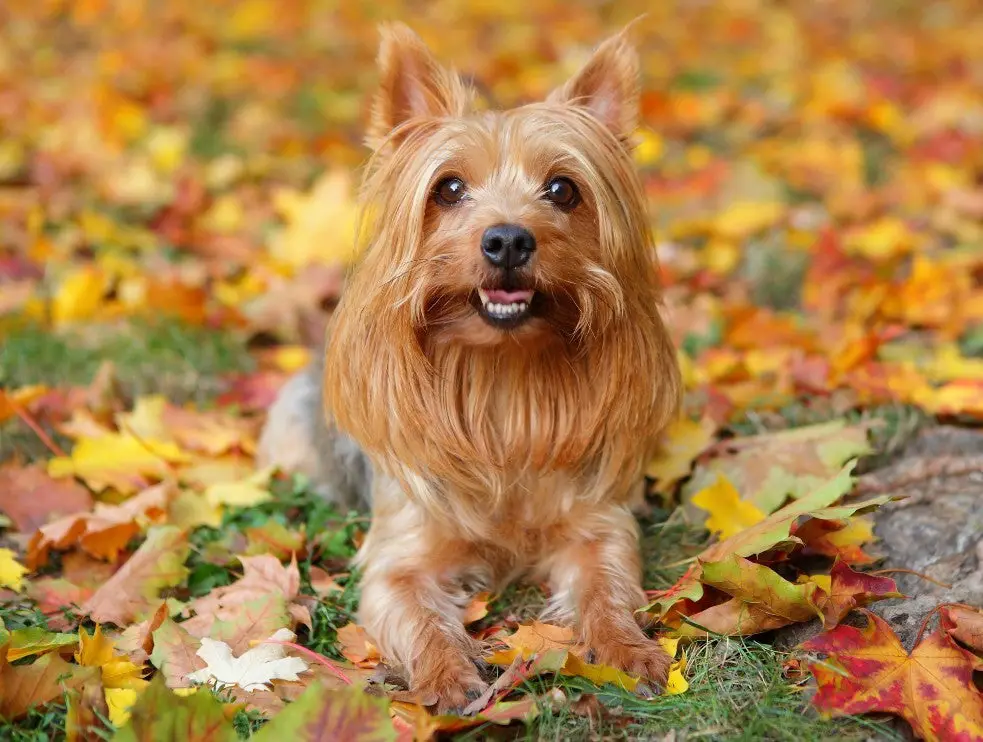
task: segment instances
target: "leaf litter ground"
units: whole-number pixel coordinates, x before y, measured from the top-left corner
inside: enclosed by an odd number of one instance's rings
[[[625,4],[602,16],[593,5],[544,0],[480,11],[465,2],[414,14],[414,24],[433,47],[505,105],[544,94],[608,31],[646,11],[639,29],[646,83],[637,158],[650,197],[671,318],[687,385],[686,412],[649,468],[651,512],[643,520],[648,619],[677,660],[668,693],[650,700],[632,677],[590,663],[567,630],[534,622],[544,594],[536,584],[476,598],[468,614],[470,630],[487,642],[492,691],[468,717],[434,717],[389,676],[369,638],[353,623],[359,583],[347,564],[368,525],[364,516],[337,512],[297,483],[253,466],[256,432],[279,384],[306,361],[340,292],[354,242],[353,187],[379,17],[407,17],[403,4],[341,11],[318,2],[251,0],[222,9],[203,3],[14,3],[1,9],[6,115],[0,148],[0,547],[0,732],[7,739],[139,737],[156,722],[207,740],[313,734],[362,739],[593,738],[856,739],[895,736],[885,714],[906,719],[924,739],[980,739],[981,614],[976,606],[940,606],[917,645],[904,650],[886,623],[855,610],[898,595],[879,557],[870,513],[893,498],[854,479],[894,455],[920,425],[978,423],[983,416],[983,154],[974,130],[983,102],[971,71],[979,65],[981,22],[971,2],[940,2],[931,21],[917,6],[868,9],[837,1],[820,15],[810,4]],[[823,631],[789,654],[770,646],[776,630],[810,621]]]

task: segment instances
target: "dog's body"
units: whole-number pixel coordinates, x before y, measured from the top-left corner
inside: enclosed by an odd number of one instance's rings
[[[261,447],[263,461],[306,473],[327,495],[354,505],[360,486],[371,480],[372,527],[357,559],[364,569],[359,619],[387,658],[406,669],[412,688],[445,708],[460,706],[484,685],[474,665],[479,649],[465,631],[461,613],[475,590],[498,587],[522,573],[550,584],[550,618],[575,624],[598,660],[662,683],[670,659],[636,624],[632,612],[643,604],[636,523],[629,509],[662,429],[677,409],[680,385],[674,350],[661,318],[658,273],[628,142],[636,124],[638,63],[622,34],[603,44],[580,73],[546,101],[503,112],[473,112],[470,92],[456,75],[440,67],[409,29],[395,27],[385,32],[380,58],[382,80],[368,140],[376,151],[365,179],[364,202],[373,212],[367,249],[334,316],[324,366],[325,421],[311,422],[317,400],[316,367],[290,384],[272,410]],[[372,463],[368,475],[352,439]]]

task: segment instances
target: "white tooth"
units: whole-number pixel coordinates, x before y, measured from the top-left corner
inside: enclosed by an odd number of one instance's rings
[[[487,306],[489,312],[495,314],[500,314],[502,308],[500,304],[494,303],[489,303]]]
[[[521,312],[525,312],[527,309],[527,304],[524,302],[520,302],[518,305],[518,310],[521,314]]]
[[[482,289],[478,287],[478,292],[480,300],[483,306],[487,306],[489,302],[489,298],[486,292]]]

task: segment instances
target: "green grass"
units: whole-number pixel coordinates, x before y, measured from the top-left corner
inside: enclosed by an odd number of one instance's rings
[[[146,394],[161,394],[176,403],[192,402],[201,406],[207,405],[221,390],[221,375],[231,372],[249,370],[253,364],[243,341],[230,333],[192,326],[173,320],[161,320],[88,327],[83,331],[54,334],[34,326],[26,325],[15,328],[5,335],[0,346],[0,387],[11,388],[39,384],[55,387],[90,384],[103,362],[112,362],[119,391],[128,400]],[[27,461],[50,455],[36,435],[17,419],[0,426],[0,462],[16,455]],[[58,444],[68,443],[56,437]]]

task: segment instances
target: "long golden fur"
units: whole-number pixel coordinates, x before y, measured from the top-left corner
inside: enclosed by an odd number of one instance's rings
[[[460,621],[470,592],[499,586],[523,573],[549,581],[553,618],[574,622],[599,660],[663,683],[669,659],[632,619],[642,601],[636,524],[629,510],[660,433],[678,407],[680,384],[674,349],[660,315],[659,275],[631,150],[638,100],[638,59],[622,33],[604,43],[575,77],[544,101],[501,112],[475,112],[471,92],[456,74],[439,66],[419,39],[403,25],[385,27],[379,58],[381,77],[368,139],[374,151],[364,182],[366,248],[333,319],[325,362],[324,397],[328,419],[357,441],[373,463],[373,524],[358,558],[365,571],[360,618],[387,658],[406,668],[412,688],[446,708],[463,705],[483,684],[473,662],[479,653]],[[535,258],[515,273],[538,300],[536,316],[513,329],[501,329],[482,319],[475,304],[476,289],[502,280],[478,249],[484,230],[497,224],[519,224],[536,236]],[[543,197],[545,183],[558,175],[571,179],[583,199],[574,209],[561,209]],[[434,188],[450,175],[468,184],[466,200],[450,208],[435,201]]]

